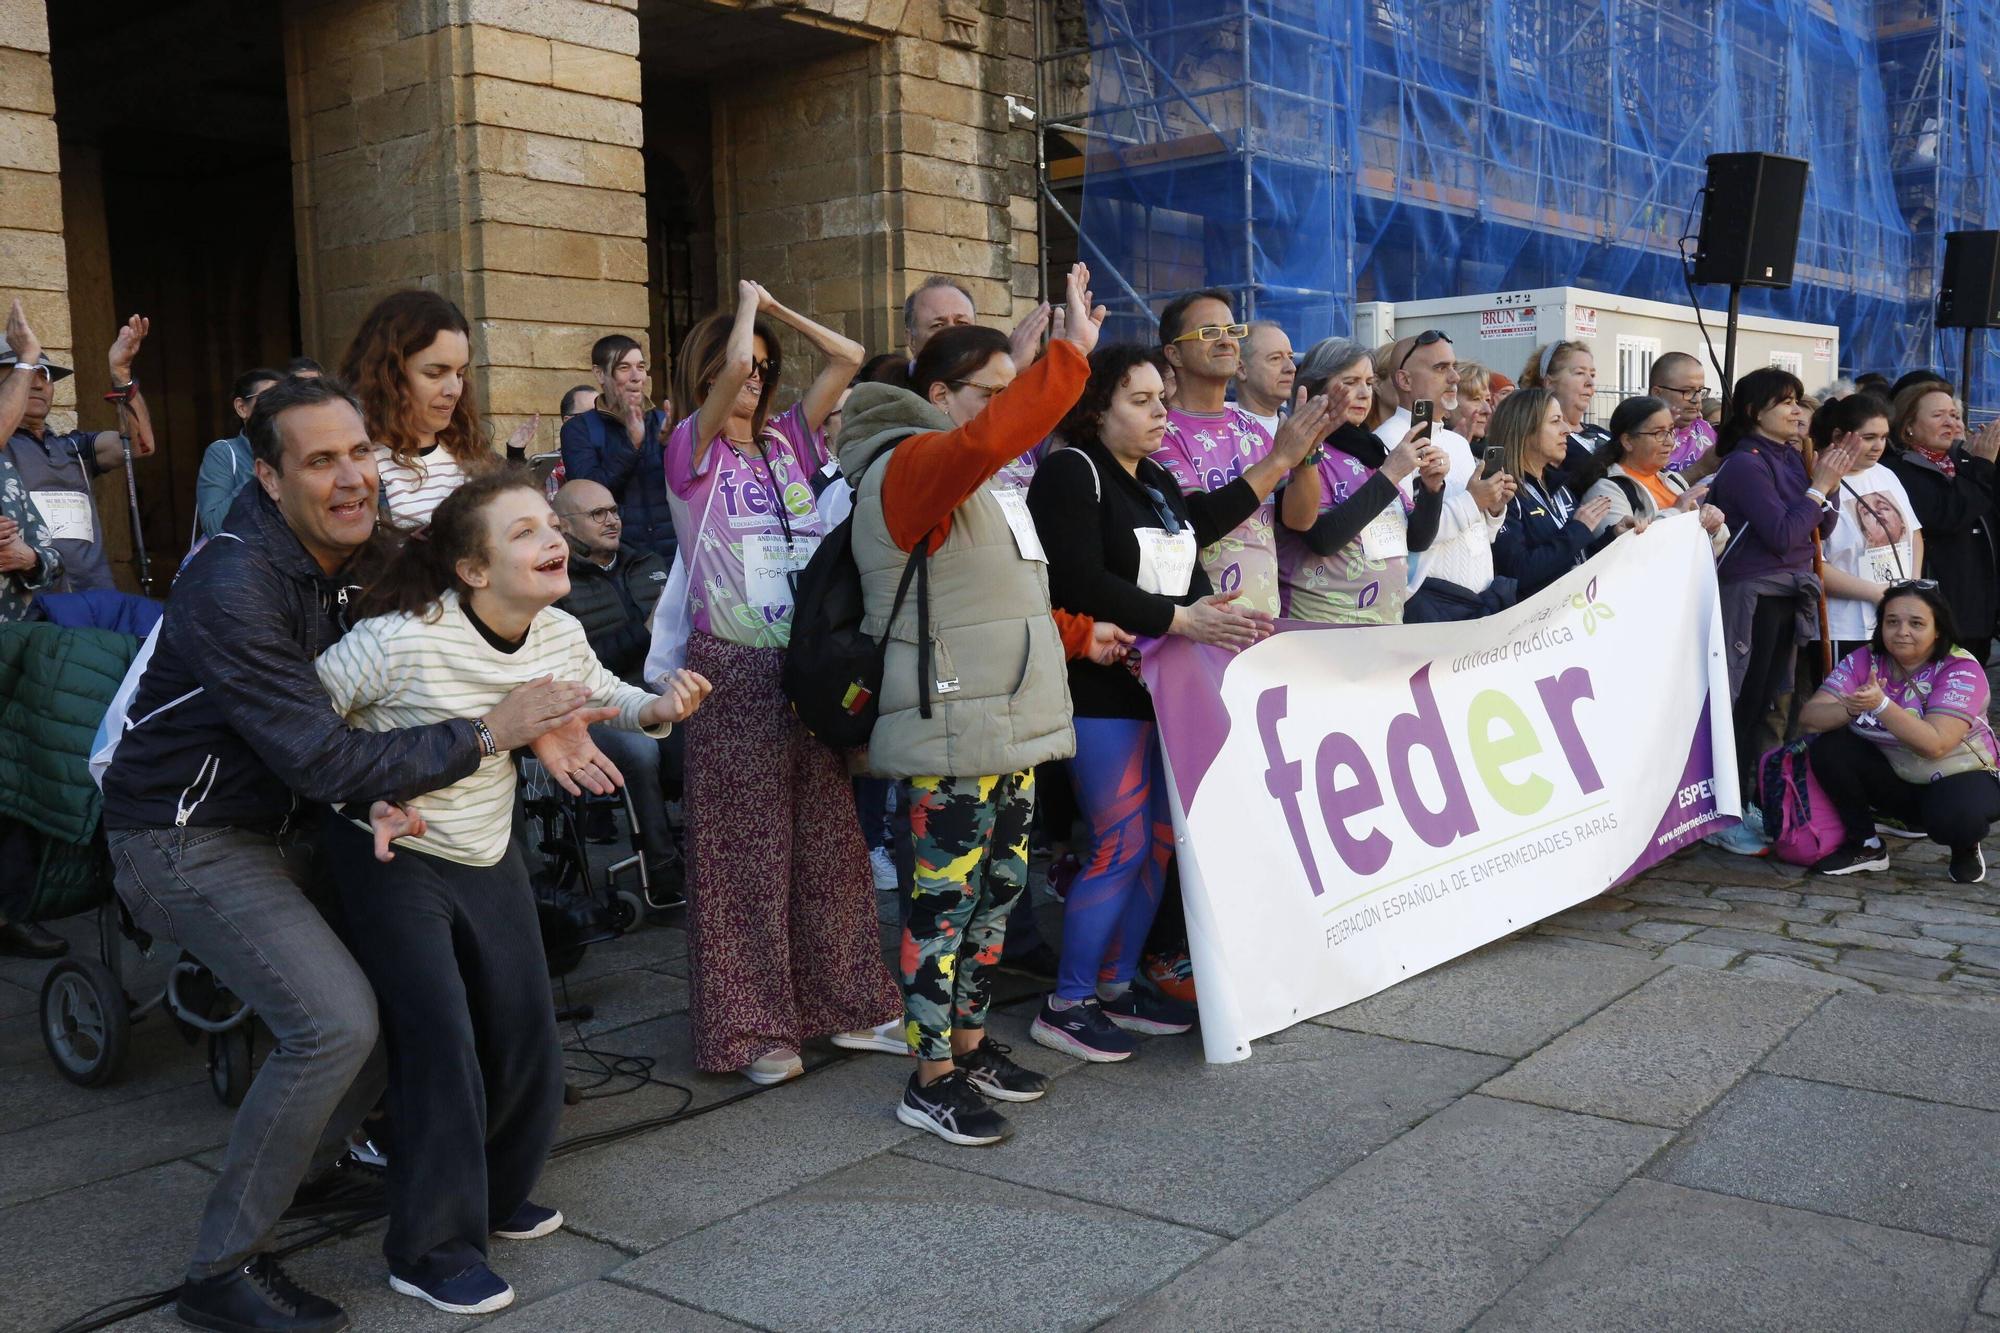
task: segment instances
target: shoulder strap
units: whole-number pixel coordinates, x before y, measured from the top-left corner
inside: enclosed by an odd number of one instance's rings
[[[1616,483],[1625,496],[1629,507],[1635,514],[1639,511],[1641,503],[1639,485],[1634,479],[1623,475],[1608,475],[1607,479]]]
[[[1091,471],[1093,482],[1093,495],[1098,504],[1102,502],[1101,478],[1094,460],[1085,449],[1070,445],[1066,451],[1077,454]]]

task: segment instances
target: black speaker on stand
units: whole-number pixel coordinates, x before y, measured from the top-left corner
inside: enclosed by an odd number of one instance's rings
[[[1938,289],[1936,322],[1938,327],[1963,329],[1960,393],[1962,402],[1970,405],[1976,330],[2000,326],[2000,230],[1947,232],[1944,261]]]
[[[1741,289],[1747,286],[1789,288],[1792,278],[1809,164],[1805,159],[1764,153],[1742,152],[1710,155],[1692,283],[1730,287],[1721,401],[1726,417],[1734,380]]]

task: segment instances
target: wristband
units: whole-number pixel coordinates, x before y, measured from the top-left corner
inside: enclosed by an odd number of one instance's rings
[[[1825,507],[1828,502],[1827,495],[1816,488],[1809,487],[1806,492],[1807,496],[1815,500],[1820,507]]]
[[[1866,716],[1879,719],[1889,707],[1891,701],[1885,696],[1875,707],[1869,710]]]
[[[475,719],[472,724],[483,757],[488,758],[496,757],[499,752],[497,745],[488,725],[481,719]]]
[[[129,402],[139,391],[139,380],[135,377],[122,386],[114,385],[111,390],[104,395],[104,400],[109,403],[120,404]]]

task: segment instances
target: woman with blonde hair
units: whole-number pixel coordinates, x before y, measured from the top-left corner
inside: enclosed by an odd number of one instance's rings
[[[1578,475],[1588,466],[1590,458],[1611,436],[1603,426],[1584,421],[1593,406],[1596,384],[1595,356],[1587,342],[1559,340],[1537,348],[1517,380],[1518,389],[1539,388],[1549,391],[1561,406],[1568,442],[1563,467],[1571,476]]]

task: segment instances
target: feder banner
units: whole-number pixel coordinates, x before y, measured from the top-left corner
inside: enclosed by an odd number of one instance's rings
[[[1251,1040],[1358,1000],[1603,892],[1719,826],[1739,811],[1723,636],[1711,548],[1695,517],[1659,519],[1514,608],[1475,622],[1379,627],[1282,626],[1273,637],[1235,656],[1176,637],[1148,647],[1143,669],[1155,703],[1172,785],[1181,874],[1208,1060],[1247,1059]]]

